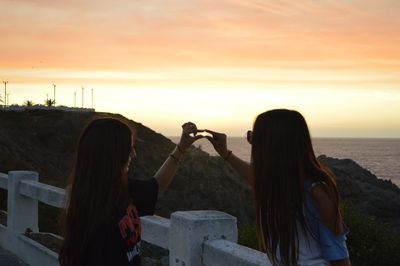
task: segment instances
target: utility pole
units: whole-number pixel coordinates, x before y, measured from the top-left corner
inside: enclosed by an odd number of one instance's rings
[[[8,81],[3,81],[4,85],[4,108],[8,107],[7,106],[7,85]]]
[[[53,87],[54,91],[53,90],[54,103],[54,107],[56,104],[56,84],[53,83]]]
[[[84,108],[84,88],[82,85],[82,108]]]
[[[94,101],[93,88],[91,90],[91,102],[92,104],[91,105],[92,110],[94,106]]]
[[[75,90],[74,95],[74,108],[76,108],[76,97],[77,93]]]

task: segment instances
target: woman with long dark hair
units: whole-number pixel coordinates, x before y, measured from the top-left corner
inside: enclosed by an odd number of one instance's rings
[[[135,140],[135,133],[128,123],[121,120],[109,118],[94,119],[83,131],[78,142],[75,164],[67,188],[68,201],[63,224],[64,241],[59,256],[60,266],[84,266],[92,265],[101,266],[140,265],[140,252],[141,230],[140,216],[153,215],[158,194],[166,189],[176,171],[179,160],[183,152],[196,140],[202,136],[191,137],[190,133],[196,135],[197,129],[193,123],[185,123],[180,141],[153,178],[143,181],[128,179],[128,173],[131,163],[137,156],[134,148]]]
[[[250,163],[244,161],[235,156],[227,147],[227,139],[225,134],[215,132],[207,130],[212,136],[207,137],[221,157],[231,164],[235,170],[253,186],[256,211],[258,234],[261,247],[267,254],[271,262],[276,265],[350,265],[349,255],[346,244],[346,236],[349,230],[344,226],[339,207],[339,195],[337,187],[332,175],[316,158],[313,149],[309,131],[305,120],[299,112],[285,109],[266,111],[256,118],[252,131],[247,134],[248,140],[252,147]]]

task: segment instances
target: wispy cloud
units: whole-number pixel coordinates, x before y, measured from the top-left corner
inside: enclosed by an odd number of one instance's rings
[[[345,68],[355,68],[360,70],[399,71],[400,53],[400,16],[400,3],[394,0],[337,1],[329,0],[314,1],[308,0],[295,1],[283,0],[270,1],[252,0],[247,1],[233,0],[174,0],[130,1],[126,0],[108,1],[103,0],[39,1],[22,1],[0,0],[0,9],[9,11],[3,13],[0,28],[2,39],[0,43],[0,69],[50,69],[133,71],[159,68],[171,70],[198,67],[208,68],[212,67],[261,68],[279,65],[283,68],[321,68],[334,71]]]

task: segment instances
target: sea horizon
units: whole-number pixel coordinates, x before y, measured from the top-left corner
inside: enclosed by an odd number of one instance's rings
[[[317,156],[324,155],[334,158],[343,159],[350,159],[354,161],[362,167],[368,170],[381,179],[390,180],[400,188],[400,138],[342,138],[336,137],[332,138],[320,137],[312,138],[314,150]],[[245,160],[250,161],[251,147],[244,137],[228,137],[228,148],[232,150],[236,155]],[[197,141],[194,145],[213,156],[217,155],[211,144],[206,139],[202,139]],[[176,144],[180,137],[169,137]]]
[[[371,139],[372,140],[400,140],[400,137],[312,137],[312,139],[354,139],[367,140]],[[173,139],[180,138],[180,136],[164,136],[170,139]],[[228,138],[241,138],[245,139],[245,137],[243,136],[228,136]]]

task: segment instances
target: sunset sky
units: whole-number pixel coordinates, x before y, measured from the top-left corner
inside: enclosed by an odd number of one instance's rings
[[[272,108],[288,108],[300,110],[308,120],[313,137],[400,137],[400,1],[396,0],[269,0],[106,0],[67,1],[45,0],[0,0],[0,81],[8,80],[9,104],[21,104],[26,100],[43,103],[47,94],[53,98],[53,82],[57,85],[57,104],[74,106],[74,92],[77,92],[77,105],[81,107],[81,86],[85,87],[85,107],[91,107],[90,92],[94,88],[95,110],[119,113],[144,124],[167,136],[179,135],[181,123],[189,120],[197,123],[199,127],[222,131],[232,136],[242,136],[250,128],[257,114]],[[4,100],[4,87],[1,83],[0,94]]]

